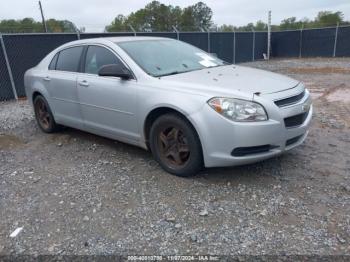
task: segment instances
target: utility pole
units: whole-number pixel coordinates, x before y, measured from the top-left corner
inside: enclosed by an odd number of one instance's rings
[[[268,14],[268,36],[267,51],[267,60],[271,59],[270,58],[271,46],[271,11],[269,11]]]
[[[42,8],[41,1],[39,1],[39,6],[42,18],[43,28],[44,26],[44,30],[47,34],[47,27],[46,22],[44,16],[43,9]]]

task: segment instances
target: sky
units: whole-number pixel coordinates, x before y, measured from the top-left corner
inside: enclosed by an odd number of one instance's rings
[[[216,25],[231,24],[238,26],[245,25],[250,22],[255,22],[259,20],[267,22],[267,16],[268,10],[272,10],[272,24],[278,24],[285,18],[294,16],[300,19],[306,17],[313,19],[319,11],[329,10],[332,11],[343,11],[346,20],[350,20],[350,0],[201,0],[213,9],[213,20]],[[143,7],[152,0],[41,0],[44,10],[45,18],[66,19],[72,21],[78,28],[85,27],[87,32],[102,32],[106,24],[110,24],[113,19],[119,14],[126,15]],[[41,18],[37,0],[9,0],[11,1],[0,0],[3,4],[0,4],[0,19],[20,19],[26,17],[31,17],[37,20],[41,20]],[[200,0],[158,0],[165,4],[177,5],[181,7],[185,7],[194,4]]]

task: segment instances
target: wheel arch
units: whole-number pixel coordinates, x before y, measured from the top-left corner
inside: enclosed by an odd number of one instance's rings
[[[149,138],[151,127],[155,120],[161,116],[162,115],[170,113],[173,113],[177,115],[189,123],[195,131],[201,145],[202,150],[203,152],[203,147],[200,135],[196,127],[183,111],[169,106],[160,106],[162,107],[153,108],[147,115],[144,122],[143,127],[143,134],[147,148],[150,149],[149,142]]]
[[[33,92],[32,97],[32,103],[34,103],[35,98],[40,95],[41,96],[43,96],[44,97],[41,92],[40,92],[36,90],[36,91]]]
[[[50,105],[50,98],[49,93],[46,87],[37,79],[38,80],[34,80],[30,85],[31,86],[27,86],[26,91],[28,101],[33,105],[34,99],[37,95],[39,95],[43,96]]]

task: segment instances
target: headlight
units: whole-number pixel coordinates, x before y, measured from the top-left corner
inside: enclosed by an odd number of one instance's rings
[[[264,121],[268,119],[267,115],[263,107],[259,104],[254,102],[243,100],[236,99],[232,98],[213,98],[208,101],[208,103],[214,110],[222,115],[227,118],[234,121],[241,122],[245,122]]]

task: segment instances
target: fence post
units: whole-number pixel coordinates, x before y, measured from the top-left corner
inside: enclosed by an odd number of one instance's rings
[[[338,35],[339,25],[339,21],[337,24],[335,36],[334,47],[333,53],[333,57],[337,56],[336,55],[337,41]]]
[[[253,35],[253,39],[252,54],[252,61],[255,61],[255,31],[253,27],[252,29]]]
[[[208,36],[207,42],[208,40],[208,53],[212,52],[211,51],[210,38],[210,31],[208,28],[207,32]]]
[[[177,36],[177,40],[179,40],[179,32],[175,26],[172,26],[173,30],[176,32]]]
[[[80,32],[76,27],[77,39],[80,40],[81,39],[80,36]]]
[[[4,43],[2,34],[0,32],[0,44],[1,44],[4,55],[7,68],[7,69],[9,76],[11,84],[11,85],[15,99],[18,100],[17,92],[16,90],[14,81],[12,72],[9,61],[6,50],[5,45]]]
[[[302,56],[302,44],[303,30],[304,26],[303,24],[300,30],[300,34],[299,47],[299,58],[303,57]]]
[[[268,14],[268,34],[267,39],[268,37],[267,42],[268,40],[267,47],[267,60],[270,60],[271,44],[271,11],[269,11]]]
[[[136,36],[136,32],[132,25],[130,24],[128,25],[131,30],[133,31],[134,35],[135,36]]]
[[[234,30],[233,34],[234,32],[233,47],[233,64],[237,63],[236,62],[236,33]]]

